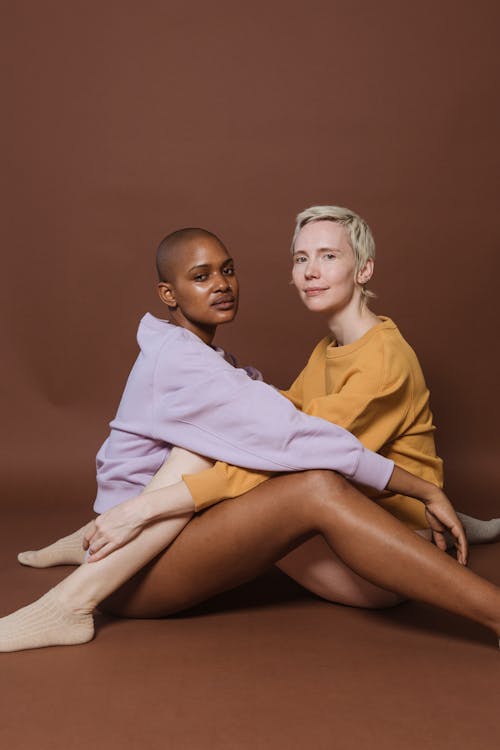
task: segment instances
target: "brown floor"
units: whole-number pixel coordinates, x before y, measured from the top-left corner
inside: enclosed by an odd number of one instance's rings
[[[500,746],[500,664],[494,637],[479,626],[413,602],[389,611],[363,611],[328,604],[307,594],[276,571],[271,573],[186,615],[162,621],[128,621],[100,618],[97,636],[91,644],[1,655],[0,747],[16,750],[76,750],[94,748],[158,748],[199,750],[314,749],[358,750],[366,748],[421,748],[424,742],[431,750],[491,749]],[[3,517],[2,615],[25,604],[59,580],[69,568],[35,571],[17,565],[15,551],[47,540],[50,530],[58,534],[86,518],[80,510],[57,515],[55,507],[46,519],[19,506]],[[471,558],[474,569],[500,584],[500,544],[474,548]]]

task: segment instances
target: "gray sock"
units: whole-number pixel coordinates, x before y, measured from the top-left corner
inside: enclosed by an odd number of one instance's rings
[[[485,521],[471,517],[461,513],[456,512],[464,527],[469,544],[475,544],[490,543],[500,541],[500,518],[497,518]]]

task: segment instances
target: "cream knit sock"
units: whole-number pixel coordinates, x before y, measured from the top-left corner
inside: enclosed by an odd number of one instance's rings
[[[468,516],[461,513],[456,513],[462,522],[469,544],[475,544],[488,543],[500,541],[500,518],[497,518],[485,521]]]
[[[37,568],[43,568],[60,565],[79,565],[83,563],[85,558],[85,552],[82,546],[83,537],[88,524],[73,533],[60,539],[53,543],[39,550],[22,552],[18,554],[17,559],[21,564]]]
[[[72,612],[63,605],[52,588],[49,592],[33,603],[7,616],[0,619],[0,652],[5,652],[59,645],[73,645],[88,642],[94,637],[94,626],[92,614],[83,612]]]

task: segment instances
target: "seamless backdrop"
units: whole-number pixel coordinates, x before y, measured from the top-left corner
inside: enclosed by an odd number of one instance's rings
[[[375,311],[392,316],[417,350],[431,388],[440,451],[447,461],[447,488],[460,507],[484,515],[498,507],[499,400],[498,288],[500,224],[498,205],[499,110],[497,44],[498,4],[480,0],[473,5],[451,1],[404,3],[390,0],[234,3],[169,1],[4,2],[3,43],[7,75],[4,98],[2,377],[3,444],[0,464],[5,502],[88,505],[94,494],[94,455],[104,436],[136,352],[134,337],[138,318],[147,310],[161,316],[153,268],[154,251],[163,234],[184,225],[202,225],[220,234],[237,260],[243,290],[239,320],[220,334],[219,341],[246,362],[253,361],[275,385],[287,386],[324,330],[322,322],[306,314],[291,289],[288,251],[295,213],[311,204],[332,202],[353,207],[372,224],[378,247]]]

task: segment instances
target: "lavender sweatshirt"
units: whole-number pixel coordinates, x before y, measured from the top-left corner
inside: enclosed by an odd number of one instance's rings
[[[272,387],[251,377],[258,371],[236,368],[223,357],[224,353],[205,344],[194,333],[147,314],[140,321],[137,336],[140,352],[130,374],[115,418],[110,424],[110,434],[101,447],[96,458],[98,491],[93,510],[101,513],[139,493],[164,462],[172,446],[180,446],[211,458],[251,469],[282,472],[332,468],[357,482],[382,490],[387,485],[394,466],[393,462],[367,449],[349,432],[325,420],[302,413]]]

